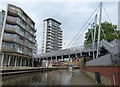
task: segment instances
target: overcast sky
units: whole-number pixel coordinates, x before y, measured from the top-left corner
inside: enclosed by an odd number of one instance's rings
[[[35,0],[31,1],[19,0],[0,0],[0,8],[5,10],[6,8],[7,3],[11,3],[12,4],[20,7],[32,18],[36,25],[37,31],[37,41],[39,49],[40,51],[41,47],[42,40],[43,22],[43,20],[50,17],[55,19],[61,22],[62,23],[61,28],[63,31],[63,41],[64,45],[63,46],[64,48],[67,47],[67,46],[77,33],[85,23],[95,9],[99,4],[100,2],[97,0],[92,0],[92,2],[87,2],[87,0],[86,0],[83,2],[82,2],[78,0],[77,1],[75,0],[74,2],[70,0],[69,3],[67,0],[66,2],[62,1],[56,2],[54,1],[50,2],[46,1],[46,2]],[[106,2],[103,2],[105,8],[113,24],[118,24],[118,5],[117,0],[115,1],[117,2],[109,2],[110,0]],[[75,45],[75,46],[80,45],[83,43],[84,39],[84,34],[79,38]],[[103,13],[105,13],[103,10],[102,21],[108,21],[108,19],[106,15]]]

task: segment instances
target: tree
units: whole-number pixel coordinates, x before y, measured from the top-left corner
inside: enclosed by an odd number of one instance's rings
[[[106,21],[102,23],[101,24],[101,30],[100,41],[104,39],[108,41],[109,42],[110,42],[115,39],[118,39],[119,36],[120,39],[120,31],[118,30],[117,29],[117,25],[113,25],[113,24]],[[91,31],[94,32],[94,29],[88,29],[88,32],[85,33],[85,39],[84,44],[88,44],[92,43],[92,36]],[[95,42],[97,42],[98,38],[98,29],[99,25],[97,23],[96,29],[96,33]],[[95,27],[94,25],[93,28]],[[118,37],[117,36],[118,34]]]

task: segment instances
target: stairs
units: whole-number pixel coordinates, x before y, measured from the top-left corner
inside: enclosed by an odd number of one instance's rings
[[[113,55],[118,54],[118,46],[116,40],[114,40],[110,43],[107,41],[106,40],[102,40],[100,43],[100,47],[104,47],[109,53]]]

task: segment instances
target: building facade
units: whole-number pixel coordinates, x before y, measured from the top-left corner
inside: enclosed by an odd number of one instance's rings
[[[4,18],[3,25],[1,29],[2,30],[1,33],[1,50],[0,48],[1,54],[1,66],[32,66],[32,57],[34,53],[36,48],[35,43],[36,45],[36,42],[35,37],[36,39],[35,32],[36,34],[35,24],[31,18],[19,7],[15,6],[11,4],[8,4],[7,9],[5,13]],[[0,16],[2,17],[1,14]]]
[[[61,23],[52,18],[47,18],[49,19],[45,19],[43,22],[43,35],[42,50],[42,54],[48,52],[59,50],[62,48],[62,31],[60,27]]]
[[[120,0],[118,3],[118,28],[120,31]]]
[[[0,10],[0,38],[1,36],[2,28],[4,19],[5,11],[4,10]]]

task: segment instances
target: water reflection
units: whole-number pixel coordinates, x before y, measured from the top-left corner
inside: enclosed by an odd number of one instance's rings
[[[70,85],[75,84],[73,85],[77,84],[81,84],[80,81],[81,76],[80,78],[81,73],[80,75],[80,70],[76,70],[73,72],[71,72],[67,70],[56,70],[54,71],[42,72],[38,72],[30,74],[18,75],[10,77],[4,78],[3,79],[3,85]],[[86,83],[83,83],[84,81],[82,83],[84,84]]]
[[[69,83],[72,73],[67,71],[68,70],[54,70],[56,71],[43,72],[39,72],[31,74],[18,75],[14,76],[7,77],[3,78],[2,83],[4,85],[65,85],[69,84]]]

